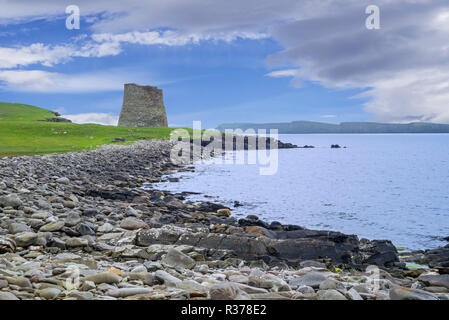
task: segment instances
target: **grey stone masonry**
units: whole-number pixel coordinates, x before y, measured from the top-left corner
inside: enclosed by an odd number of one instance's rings
[[[143,86],[135,84],[124,84],[124,97],[123,104],[118,124],[120,126],[149,127],[168,127],[167,115],[163,101],[163,94],[162,90],[152,86]]]

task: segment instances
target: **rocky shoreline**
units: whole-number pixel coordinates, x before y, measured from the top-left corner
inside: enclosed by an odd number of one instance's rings
[[[368,240],[336,232],[310,230],[300,227],[275,222],[268,224],[253,216],[238,220],[232,217],[230,209],[213,203],[190,203],[184,194],[174,194],[158,190],[142,190],[143,183],[159,182],[162,176],[182,170],[194,170],[189,166],[177,166],[170,161],[171,141],[141,141],[129,146],[107,146],[97,150],[47,156],[0,158],[0,300],[34,299],[39,300],[68,300],[117,299],[142,300],[165,299],[207,299],[384,300],[428,300],[449,299],[449,247],[400,255],[389,240]],[[407,269],[404,263],[412,261],[429,265],[432,269]]]

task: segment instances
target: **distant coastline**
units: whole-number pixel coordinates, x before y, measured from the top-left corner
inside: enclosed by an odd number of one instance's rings
[[[379,123],[371,122],[345,122],[337,124],[307,121],[295,121],[288,123],[264,123],[260,124],[254,123],[244,123],[222,124],[217,127],[218,130],[223,131],[227,129],[240,129],[244,130],[251,129],[278,129],[280,134],[366,134],[403,133],[449,133],[449,124],[424,123],[419,122],[404,124]]]

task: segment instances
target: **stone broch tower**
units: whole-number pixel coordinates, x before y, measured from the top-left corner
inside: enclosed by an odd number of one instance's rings
[[[123,104],[119,119],[118,126],[151,127],[168,127],[167,115],[163,101],[163,95],[162,90],[152,86],[142,86],[135,84],[125,84],[124,89],[124,97]]]

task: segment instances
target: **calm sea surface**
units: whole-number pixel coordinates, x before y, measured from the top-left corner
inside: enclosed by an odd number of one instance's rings
[[[232,208],[236,199],[244,205],[233,210],[233,214],[238,217],[254,213],[264,220],[301,225],[310,228],[340,231],[371,239],[390,239],[397,246],[413,249],[431,248],[448,244],[440,239],[449,236],[449,135],[439,134],[386,134],[382,135],[280,135],[280,141],[303,145],[314,145],[316,149],[301,149],[279,150],[278,173],[271,176],[260,176],[258,165],[237,165],[202,163],[197,165],[195,173],[182,173],[175,175],[183,178],[177,183],[160,183],[156,187],[175,192],[194,191],[203,194],[190,197],[191,201],[206,200],[224,203]],[[330,144],[338,144],[347,148],[331,149]]]

